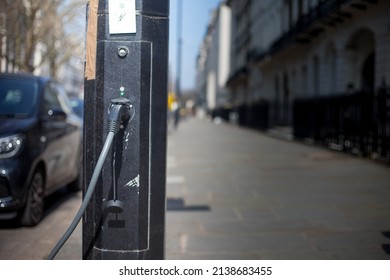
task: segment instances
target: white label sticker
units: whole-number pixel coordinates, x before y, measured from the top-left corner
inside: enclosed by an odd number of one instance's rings
[[[135,4],[135,0],[109,0],[109,34],[121,34],[136,33],[136,25]]]

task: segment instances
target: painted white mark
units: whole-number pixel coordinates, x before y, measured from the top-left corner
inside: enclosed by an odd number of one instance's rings
[[[140,178],[139,173],[135,178],[129,181],[125,186],[131,187],[135,187],[139,188],[140,184],[139,186],[139,176]]]

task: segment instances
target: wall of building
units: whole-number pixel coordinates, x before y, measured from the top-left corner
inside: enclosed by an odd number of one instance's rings
[[[230,8],[223,3],[213,12],[205,37],[200,47],[197,63],[197,90],[199,94],[199,105],[210,111],[218,107],[222,106],[228,102],[228,93],[226,87],[226,82],[229,76],[230,62],[230,29],[231,15]]]
[[[266,0],[262,1],[251,1],[250,49],[251,61],[247,61],[245,65],[236,63],[231,70],[231,78],[237,70],[245,66],[249,69],[245,85],[237,79],[230,83],[231,97],[237,102],[253,103],[257,100],[267,100],[270,104],[270,119],[273,124],[292,125],[292,103],[297,98],[343,94],[348,91],[367,90],[375,90],[390,80],[389,72],[390,54],[390,21],[388,14],[390,7],[390,1],[378,1],[374,3],[364,2],[365,8],[360,9],[355,5],[360,5],[363,1],[346,1],[337,12],[326,16],[320,21],[315,21],[305,26],[300,25],[304,16],[318,11],[318,5],[329,4],[332,0],[321,1],[297,0]],[[274,51],[275,43],[287,37],[299,26],[302,30],[293,34],[289,43]],[[240,16],[240,7],[246,1],[230,1],[234,18]],[[232,26],[232,39],[238,36],[235,32],[244,32],[242,29]],[[246,87],[249,91],[245,99],[241,95]],[[368,78],[372,65],[374,76]],[[235,56],[234,49],[235,42],[232,41],[233,51],[232,56]],[[297,43],[298,38],[301,42]]]

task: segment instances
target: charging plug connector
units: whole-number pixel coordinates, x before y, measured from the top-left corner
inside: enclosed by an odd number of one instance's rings
[[[108,122],[108,128],[109,132],[113,132],[116,134],[119,130],[120,129],[120,125],[122,125],[128,122],[130,118],[130,114],[131,104],[130,100],[129,100],[125,98],[117,98],[119,99],[115,99],[111,100],[111,103],[109,111]]]

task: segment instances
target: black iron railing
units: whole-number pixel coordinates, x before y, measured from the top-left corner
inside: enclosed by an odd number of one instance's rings
[[[375,156],[386,160],[390,160],[390,89],[381,89],[375,94],[372,92],[356,92],[352,94],[347,94],[327,97],[298,99],[294,101],[293,114],[294,118],[293,122],[294,136],[297,139],[311,139],[315,142],[341,150],[365,156]]]

